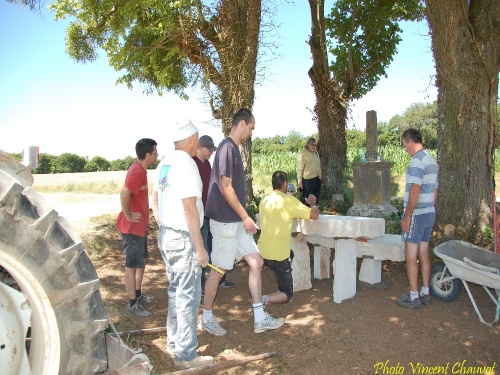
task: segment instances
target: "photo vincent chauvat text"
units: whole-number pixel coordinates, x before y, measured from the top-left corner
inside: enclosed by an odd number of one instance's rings
[[[459,362],[448,362],[443,365],[425,365],[419,362],[409,362],[407,366],[403,365],[399,362],[394,365],[390,364],[388,359],[384,362],[377,362],[374,366],[375,374],[461,374],[494,374],[498,363],[494,362],[491,366],[482,366],[468,365],[466,360]]]

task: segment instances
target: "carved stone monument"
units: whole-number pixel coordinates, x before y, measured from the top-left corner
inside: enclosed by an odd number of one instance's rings
[[[392,162],[386,162],[381,160],[378,153],[377,140],[378,136],[376,111],[368,111],[366,114],[366,162],[353,162],[353,169],[354,197],[354,204],[348,211],[348,215],[370,217],[382,217],[393,213],[397,213],[397,209],[391,204],[391,174]]]

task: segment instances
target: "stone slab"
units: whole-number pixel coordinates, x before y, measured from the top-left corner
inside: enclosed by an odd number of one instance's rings
[[[357,241],[356,256],[362,258],[367,257],[378,260],[405,261],[404,243],[401,239],[401,235],[386,234],[378,238],[370,239],[367,242]]]
[[[383,236],[385,232],[385,220],[382,218],[374,218],[350,216],[330,215],[325,215],[321,214],[318,220],[293,219],[292,232],[299,232],[308,235],[318,235],[331,238],[359,238],[357,237],[374,238]]]

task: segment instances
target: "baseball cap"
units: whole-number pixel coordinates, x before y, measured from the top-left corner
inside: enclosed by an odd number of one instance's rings
[[[216,151],[217,149],[217,148],[214,144],[213,140],[210,136],[206,135],[202,135],[198,140],[198,142],[199,146],[204,147],[205,147],[211,151]]]
[[[173,139],[174,142],[180,141],[188,138],[194,134],[198,131],[197,127],[193,124],[191,120],[186,120],[188,121],[177,122],[175,128]]]

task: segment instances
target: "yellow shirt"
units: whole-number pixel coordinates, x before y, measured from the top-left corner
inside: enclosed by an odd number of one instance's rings
[[[320,160],[319,156],[317,152],[311,152],[305,148],[299,153],[298,159],[297,174],[298,183],[301,183],[303,179],[311,179],[317,177],[321,177],[321,167]]]
[[[258,242],[259,251],[264,259],[281,261],[290,257],[291,241],[291,229],[294,218],[310,219],[311,208],[301,203],[298,199],[291,195],[276,190],[261,200],[259,207],[261,233]]]

